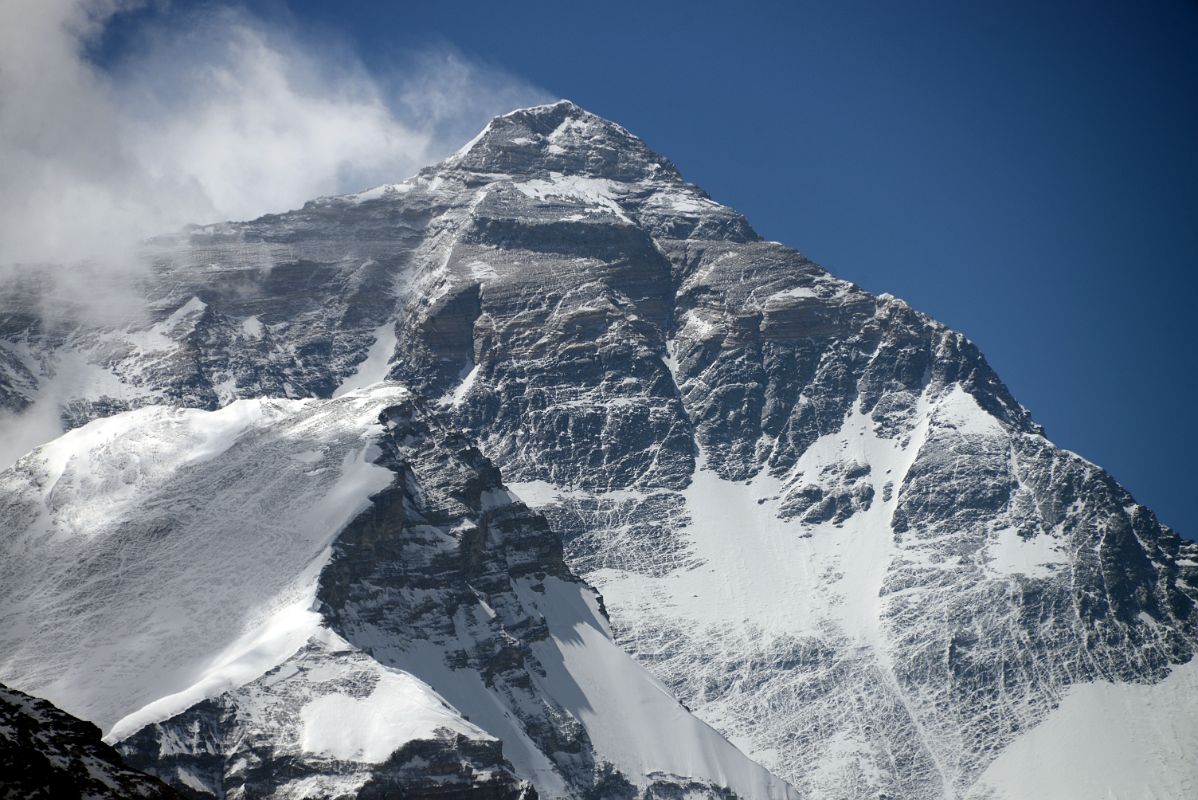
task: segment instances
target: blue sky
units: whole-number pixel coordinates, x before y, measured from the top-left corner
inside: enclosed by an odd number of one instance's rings
[[[762,235],[794,246],[834,272],[875,292],[891,292],[971,337],[1056,442],[1102,465],[1181,534],[1198,537],[1198,510],[1192,500],[1198,439],[1195,337],[1198,237],[1198,5],[1192,2],[824,3],[484,3],[314,2],[264,0],[246,6],[267,23],[288,28],[314,49],[335,41],[380,76],[403,70],[413,52],[439,47],[620,122],[669,158],[716,199],[743,211]],[[116,61],[136,18],[112,29],[100,58]]]

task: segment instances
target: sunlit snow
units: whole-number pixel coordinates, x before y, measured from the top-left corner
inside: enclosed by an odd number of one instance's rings
[[[167,714],[264,671],[299,646],[311,631],[314,616],[308,613],[316,578],[333,536],[394,476],[366,459],[379,410],[406,390],[384,385],[335,401],[241,400],[215,412],[151,407],[94,421],[31,453],[0,477],[5,519],[27,521],[11,533],[23,540],[0,565],[0,605],[6,616],[0,628],[0,670],[8,682],[36,693],[108,730],[120,719],[155,702],[155,714]],[[308,451],[321,444],[321,469],[280,469],[268,465]]]

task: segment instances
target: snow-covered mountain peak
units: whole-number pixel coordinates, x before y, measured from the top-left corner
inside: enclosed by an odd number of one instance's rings
[[[626,181],[652,178],[679,180],[677,170],[669,160],[651,150],[645,143],[622,127],[587,111],[567,100],[517,110],[493,118],[479,134],[445,163],[470,172],[489,174],[538,175],[551,172]]]
[[[652,770],[698,780],[705,798],[736,782],[750,798],[788,790],[729,753],[675,705],[648,705],[633,725],[619,698],[668,698],[658,683],[604,681],[628,668],[607,640],[607,620],[594,595],[570,577],[571,569],[602,590],[612,636],[703,719],[809,796],[917,800],[986,796],[983,774],[1022,775],[1035,748],[1019,746],[1036,726],[1074,730],[1082,716],[1057,719],[1061,697],[1121,696],[1134,683],[1174,692],[1198,648],[1198,545],[1183,542],[1102,470],[1051,444],[969,339],[890,296],[873,296],[779,243],[761,241],[741,215],[704,194],[623,128],[563,102],[503,114],[456,155],[403,182],[252,221],[214,227],[162,246],[147,292],[153,320],[121,329],[45,331],[27,297],[0,333],[0,403],[13,412],[49,412],[69,427],[153,403],[216,410],[238,400],[313,404],[305,413],[328,413],[361,388],[390,377],[412,390],[380,437],[376,466],[404,476],[336,539],[341,549],[322,574],[322,614],[352,651],[414,675],[502,744],[515,773],[534,781],[544,797],[600,785],[606,764],[647,792]],[[146,731],[128,747],[144,753],[240,708],[257,732],[261,701],[310,695],[308,679],[285,666]],[[68,458],[51,495],[56,530],[93,513],[87,499],[103,495],[115,513],[137,508],[143,461],[101,456],[91,477]],[[327,642],[313,641],[297,660],[350,664],[371,686],[388,682]],[[44,532],[46,495],[27,485],[12,490],[38,511],[14,518],[11,530]],[[1101,785],[1106,767],[1075,749],[1052,754]],[[1172,765],[1161,787],[1198,779],[1198,767]],[[215,725],[229,762],[241,728]],[[493,461],[519,497],[550,520],[533,515],[499,484]],[[303,726],[303,714],[286,716],[276,744]],[[101,530],[88,541],[103,549],[118,541]],[[648,736],[689,745],[662,751]],[[625,796],[615,777],[601,796]],[[304,460],[280,462],[306,476]],[[1163,737],[1134,751],[1172,746]],[[720,765],[699,771],[705,751]]]

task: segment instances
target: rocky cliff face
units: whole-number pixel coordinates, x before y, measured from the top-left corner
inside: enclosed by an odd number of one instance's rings
[[[615,638],[693,710],[760,762],[815,797],[979,797],[992,790],[986,769],[1080,686],[1158,684],[1191,660],[1198,637],[1198,547],[1180,540],[1097,466],[1052,445],[968,340],[889,296],[873,296],[832,276],[788,247],[759,239],[741,215],[713,201],[626,130],[565,102],[502,115],[455,156],[400,184],[308,204],[296,212],[194,231],[151,247],[147,321],[117,329],[47,320],[24,298],[6,326],[0,398],[10,409],[60,402],[66,424],[152,401],[215,408],[239,396],[325,397],[390,376],[433,403],[499,467],[520,499],[544,512],[565,541],[565,561],[603,593]],[[321,595],[350,640],[362,648],[397,635],[381,623],[383,606],[421,617],[423,605],[336,588],[336,559]],[[568,730],[540,726],[538,714],[523,719],[543,753],[587,751]],[[365,568],[379,544],[367,528],[344,540],[338,556]],[[519,648],[499,660],[516,671],[493,678],[508,696],[522,696]],[[84,368],[95,378],[68,392],[56,376]],[[481,563],[449,571],[485,585],[490,568]]]
[[[95,798],[99,800],[178,800],[179,795],[154,778],[129,768],[114,750],[101,740],[99,729],[60,710],[48,702],[0,685],[0,798],[7,800],[71,800],[75,798]]]

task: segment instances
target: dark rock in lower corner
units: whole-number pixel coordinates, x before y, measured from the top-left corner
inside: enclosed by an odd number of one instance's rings
[[[78,797],[93,800],[179,800],[180,795],[157,779],[128,767],[115,750],[103,742],[98,728],[63,711],[49,702],[0,685],[0,800],[73,800]]]

